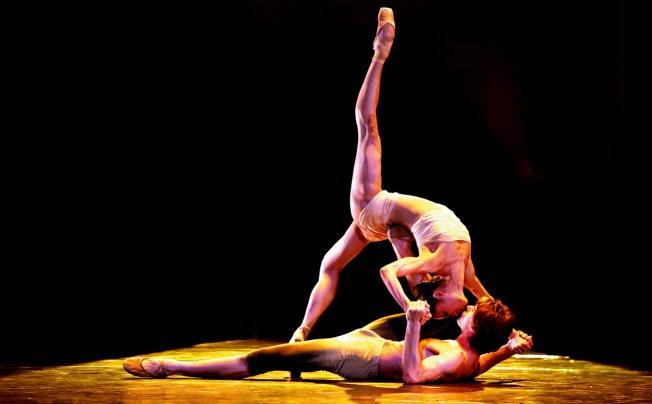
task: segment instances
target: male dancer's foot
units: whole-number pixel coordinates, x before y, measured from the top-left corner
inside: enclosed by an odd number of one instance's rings
[[[172,373],[166,367],[165,361],[161,358],[137,357],[131,357],[123,360],[123,367],[130,374],[141,377],[164,378]]]
[[[374,54],[373,59],[378,62],[383,63],[389,55],[395,35],[395,25],[393,9],[384,7],[379,9],[378,20],[378,25],[375,39],[373,44]]]

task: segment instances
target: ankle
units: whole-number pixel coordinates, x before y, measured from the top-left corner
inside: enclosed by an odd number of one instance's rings
[[[161,366],[165,373],[169,375],[173,375],[177,373],[178,369],[177,368],[177,362],[176,360],[168,359],[161,359]]]
[[[382,65],[385,63],[386,59],[387,58],[380,57],[375,55],[372,59],[372,63],[374,63],[378,65]]]

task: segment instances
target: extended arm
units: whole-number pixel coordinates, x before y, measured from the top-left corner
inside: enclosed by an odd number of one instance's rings
[[[421,373],[422,353],[419,348],[421,321],[425,316],[425,311],[428,304],[424,301],[410,302],[406,312],[407,322],[402,363],[403,367],[403,381],[406,383],[419,383]]]
[[[484,354],[480,356],[480,365],[479,370],[476,376],[485,372],[497,364],[509,358],[517,353],[522,353],[530,350],[533,344],[532,337],[524,332],[516,330],[513,330],[507,343],[494,352]]]

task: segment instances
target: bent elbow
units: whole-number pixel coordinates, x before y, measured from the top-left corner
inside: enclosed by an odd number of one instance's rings
[[[392,271],[388,266],[383,266],[379,271],[380,275],[383,280],[385,280],[389,279],[389,277]]]

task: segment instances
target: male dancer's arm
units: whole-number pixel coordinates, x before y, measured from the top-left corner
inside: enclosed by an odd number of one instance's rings
[[[480,363],[479,369],[476,376],[485,372],[497,364],[509,358],[515,354],[523,353],[531,349],[533,342],[531,336],[519,330],[513,330],[507,343],[501,347],[496,351],[488,353],[482,354],[479,359]]]
[[[459,353],[446,354],[442,355],[433,355],[424,359],[422,350],[420,346],[420,331],[421,325],[429,319],[430,309],[428,305],[425,301],[410,302],[406,315],[407,319],[406,333],[404,343],[402,363],[402,378],[405,383],[414,384],[434,381],[439,379],[448,372],[452,372],[459,366],[461,359]]]

